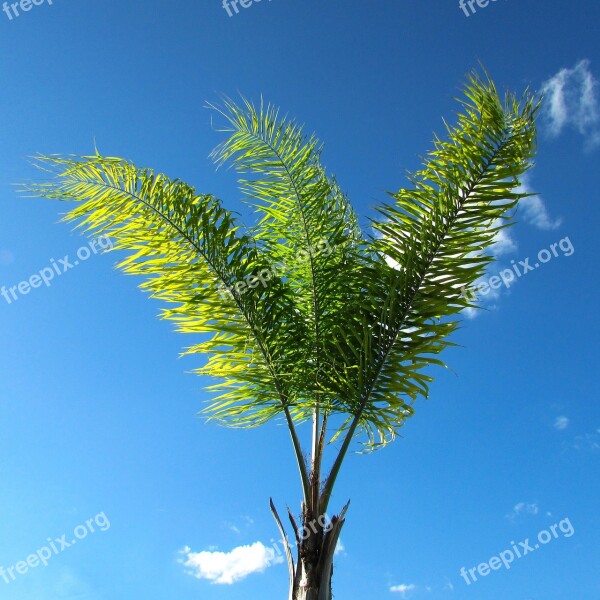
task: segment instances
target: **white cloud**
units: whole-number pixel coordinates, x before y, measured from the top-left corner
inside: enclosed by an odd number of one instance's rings
[[[334,555],[341,554],[339,553],[345,552],[346,549],[344,545],[341,540],[339,538],[334,552]]]
[[[242,515],[241,519],[244,523],[234,523],[227,521],[223,524],[231,531],[237,534],[241,534],[242,527],[246,528],[250,528],[254,523],[254,519],[246,515]]]
[[[396,592],[401,594],[403,598],[407,597],[408,592],[415,591],[416,587],[414,584],[401,584],[399,585],[395,585],[391,587],[390,588],[390,592]]]
[[[553,230],[558,228],[563,220],[559,218],[553,219],[550,215],[543,199],[538,193],[521,199],[518,204],[518,208],[526,222],[541,230]],[[511,233],[511,228],[504,228],[497,232],[491,251],[493,255],[497,258],[507,254],[514,253],[518,247],[517,243]],[[516,193],[523,194],[533,194],[534,191],[531,185],[529,176],[526,174],[520,177],[521,184],[515,190]],[[498,220],[493,223],[494,228],[501,224]]]
[[[513,519],[522,514],[537,515],[539,512],[539,507],[537,503],[531,503],[519,502],[514,506],[513,511],[506,517]]]
[[[565,430],[568,426],[570,421],[569,421],[568,417],[564,416],[559,416],[554,420],[554,425],[555,429],[560,430]]]
[[[239,546],[228,552],[211,551],[193,552],[187,546],[180,552],[185,558],[179,561],[188,569],[187,573],[199,579],[205,579],[216,584],[232,584],[243,579],[253,573],[263,572],[268,567],[283,562],[283,557],[276,554],[274,549],[266,547],[259,541],[251,545]]]
[[[587,450],[596,451],[600,450],[600,428],[593,433],[582,435],[576,436],[573,445],[574,449],[579,450]]]
[[[493,245],[491,248],[491,253],[496,257],[515,252],[517,249],[517,244],[507,228],[504,228],[497,232],[495,236]],[[493,226],[498,226],[495,222]]]
[[[561,218],[551,219],[543,200],[539,195],[524,198],[520,200],[520,205],[524,212],[525,219],[530,223],[536,227],[543,230],[553,230],[558,228],[562,222]]]
[[[542,197],[537,194],[520,199],[518,206],[524,221],[537,228],[544,230],[552,230],[558,228],[562,222],[562,218],[552,218],[549,213]],[[496,233],[493,244],[489,250],[496,260],[508,254],[513,254],[518,249],[518,245],[511,232],[511,228],[503,228]],[[502,295],[502,288],[495,289],[488,287],[485,295],[478,295],[479,303],[484,305],[489,309],[497,309],[497,302]],[[475,290],[481,283],[489,283],[492,276],[497,276],[504,268],[500,259],[495,269],[489,272],[472,284],[471,289]],[[514,191],[521,194],[530,194],[534,193],[528,176],[521,176],[521,183]],[[479,315],[481,311],[469,308],[464,310],[465,317],[472,319]],[[497,220],[492,223],[492,227],[498,227],[501,223]]]
[[[542,84],[542,92],[545,96],[544,114],[547,122],[547,127],[550,135],[555,137],[561,134],[566,127],[570,126],[577,130],[584,138],[588,148],[592,148],[600,144],[600,105],[597,94],[599,85],[589,68],[590,60],[581,60],[572,69],[564,68]]]
[[[521,199],[518,205],[523,212],[524,219],[533,226],[543,230],[551,230],[556,229],[562,224],[562,218],[552,219],[549,214],[544,201],[540,195],[535,195]],[[531,186],[529,176],[521,176],[521,184],[515,191],[518,193],[532,193],[533,190]]]

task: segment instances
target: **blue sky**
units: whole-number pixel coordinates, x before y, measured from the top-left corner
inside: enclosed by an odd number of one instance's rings
[[[197,362],[177,355],[191,340],[174,333],[170,324],[156,318],[159,307],[136,288],[138,282],[114,271],[115,256],[81,249],[89,243],[58,220],[65,206],[17,197],[9,184],[38,175],[24,158],[37,153],[91,153],[95,142],[102,153],[125,157],[222,197],[229,208],[241,208],[233,173],[216,170],[206,156],[221,139],[202,104],[224,94],[268,99],[296,117],[326,143],[324,158],[364,219],[386,195],[405,184],[405,169],[414,169],[445,116],[451,117],[465,73],[482,61],[500,87],[545,89],[549,100],[540,128],[539,155],[524,185],[541,195],[521,207],[517,225],[501,240],[489,278],[528,262],[540,266],[493,288],[481,298],[487,310],[467,316],[445,358],[453,370],[436,372],[430,400],[420,402],[401,439],[380,453],[348,458],[331,505],[336,509],[352,499],[334,575],[334,593],[339,599],[590,600],[600,598],[599,510],[600,406],[595,378],[598,361],[597,280],[598,167],[600,155],[600,45],[595,27],[600,17],[598,2],[499,0],[466,16],[456,2],[263,0],[229,17],[220,0],[46,2],[16,16],[0,12],[1,71],[0,285],[11,287],[67,257],[91,257],[10,303],[0,295],[0,407],[0,565],[7,569],[58,538],[72,539],[76,528],[83,539],[7,584],[0,577],[0,597],[9,600],[182,600],[281,599],[287,592],[287,573],[269,544],[278,537],[268,509],[268,497],[297,511],[301,493],[286,430],[275,424],[242,433],[206,424],[194,415],[208,398],[201,379],[187,373]],[[560,523],[555,540],[468,585],[459,574]],[[188,547],[197,568],[186,568],[179,562]]]

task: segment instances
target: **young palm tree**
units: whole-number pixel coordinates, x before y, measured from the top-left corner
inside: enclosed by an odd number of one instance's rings
[[[65,218],[92,233],[110,235],[116,248],[129,252],[118,266],[127,273],[145,276],[141,287],[169,305],[161,315],[176,322],[178,331],[200,335],[187,353],[207,355],[206,363],[196,371],[219,381],[207,389],[217,393],[205,411],[213,419],[235,427],[254,427],[280,417],[287,423],[300,476],[303,497],[300,521],[287,509],[296,544],[292,544],[272,502],[271,507],[282,536],[289,568],[290,600],[330,600],[334,552],[346,514],[347,504],[336,517],[326,517],[336,479],[353,440],[360,438],[369,450],[388,444],[412,414],[414,400],[428,394],[430,365],[444,365],[437,357],[448,344],[459,312],[472,304],[463,291],[480,277],[492,257],[485,253],[523,195],[515,192],[520,177],[530,166],[534,153],[536,100],[527,92],[519,99],[508,93],[502,102],[491,79],[474,74],[469,76],[456,125],[447,127],[447,141],[436,138],[421,170],[409,176],[410,189],[401,189],[378,209],[379,218],[371,221],[372,234],[364,234],[345,195],[321,164],[319,142],[269,106],[227,102],[218,110],[226,121],[227,139],[211,154],[217,164],[231,162],[242,175],[240,186],[258,215],[254,228],[244,229],[213,195],[199,194],[190,186],[118,158],[41,156],[38,163],[57,174],[49,182],[23,186],[34,195],[79,202]],[[312,441],[306,459],[297,426],[311,420]],[[326,447],[333,449],[326,471],[323,462]],[[326,446],[337,438],[339,446]]]

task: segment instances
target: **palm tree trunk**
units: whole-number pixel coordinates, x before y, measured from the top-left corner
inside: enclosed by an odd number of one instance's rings
[[[309,527],[311,533],[299,548],[299,563],[302,576],[295,591],[296,596],[292,596],[293,600],[332,600],[332,581],[334,556],[341,530],[345,521],[344,517],[349,503],[343,509],[339,516],[334,516],[324,528],[320,528],[314,533],[314,523],[326,523],[324,518],[308,522],[304,519],[304,533]]]
[[[302,521],[299,528],[293,514],[287,509],[296,540],[296,560],[293,559],[290,545],[276,510],[271,500],[271,508],[283,538],[285,546],[290,579],[290,587],[288,600],[332,600],[332,586],[333,564],[334,555],[341,530],[345,521],[344,517],[349,503],[344,507],[339,516],[334,516],[329,522],[323,514],[317,517],[303,505]]]

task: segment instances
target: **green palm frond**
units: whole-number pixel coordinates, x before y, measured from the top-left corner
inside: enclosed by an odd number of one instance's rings
[[[240,174],[242,191],[257,216],[255,225],[246,231],[213,195],[198,195],[192,187],[114,157],[41,157],[38,162],[58,175],[51,182],[24,186],[35,195],[79,202],[66,218],[91,232],[110,235],[116,248],[129,253],[118,265],[127,273],[144,276],[142,287],[167,305],[161,315],[175,322],[180,331],[201,336],[188,353],[206,355],[206,363],[196,371],[217,381],[210,389],[216,394],[205,411],[213,418],[233,426],[255,426],[283,414],[292,435],[306,495],[309,481],[294,423],[310,418],[321,428],[321,449],[329,415],[340,414],[347,420],[329,432],[344,439],[323,493],[323,511],[351,440],[363,433],[370,449],[390,442],[413,411],[414,400],[428,395],[432,365],[443,366],[439,356],[456,327],[458,312],[472,305],[463,292],[481,276],[491,259],[489,251],[499,230],[510,223],[511,213],[522,195],[516,192],[520,176],[530,167],[535,148],[535,116],[538,106],[529,92],[520,99],[509,93],[501,100],[493,83],[474,74],[469,79],[455,126],[447,126],[446,140],[437,138],[421,169],[409,177],[410,187],[391,195],[371,224],[375,235],[365,236],[344,193],[322,165],[320,143],[269,105],[225,101],[222,108],[214,107],[225,120],[226,140],[211,154],[217,164],[231,163]],[[315,426],[313,430],[313,455],[317,451]]]
[[[257,240],[264,245],[272,261],[287,265],[284,275],[296,302],[300,317],[307,323],[308,331],[306,363],[313,369],[308,378],[304,372],[297,383],[305,385],[302,393],[307,394],[326,412],[343,408],[337,395],[326,384],[337,348],[330,344],[349,296],[348,277],[359,268],[368,252],[353,209],[334,179],[328,176],[320,161],[321,147],[315,136],[305,136],[301,127],[279,114],[276,108],[261,102],[258,108],[244,99],[240,107],[227,99],[222,107],[208,105],[225,118],[227,139],[213,151],[212,156],[218,165],[230,162],[241,173],[240,186],[250,204],[258,213],[259,221],[253,232]]]
[[[128,251],[129,255],[117,265],[126,273],[145,276],[141,287],[170,306],[162,311],[163,317],[174,321],[180,332],[209,335],[187,352],[208,354],[208,361],[198,372],[215,378],[219,381],[210,389],[220,394],[207,409],[213,417],[236,426],[255,426],[277,415],[284,405],[300,419],[310,415],[310,409],[304,408],[295,396],[293,373],[303,356],[304,324],[295,317],[294,301],[282,280],[273,276],[268,285],[244,290],[238,285],[263,271],[271,271],[272,265],[251,236],[242,232],[234,217],[213,196],[196,194],[193,188],[179,181],[172,181],[147,169],[140,169],[123,160],[96,155],[87,157],[40,157],[39,165],[56,171],[57,181],[25,186],[29,192],[44,197],[79,201],[66,217],[88,231],[108,235],[114,242],[114,248]]]
[[[398,299],[381,312],[378,326],[373,328],[376,351],[363,393],[375,406],[402,390],[412,401],[420,394],[427,395],[429,378],[421,373],[429,364],[441,364],[436,357],[449,344],[447,337],[458,324],[452,317],[470,304],[462,292],[480,278],[492,257],[487,253],[500,229],[508,225],[512,209],[523,195],[515,192],[520,177],[531,165],[535,139],[534,117],[536,105],[531,97],[520,101],[509,95],[502,104],[493,83],[472,77],[465,91],[464,109],[455,127],[448,127],[448,141],[435,140],[435,148],[426,159],[424,168],[410,177],[412,189],[403,189],[394,195],[395,202],[381,207],[382,220],[372,223],[380,236],[372,241],[380,252],[397,266],[382,269],[389,279],[389,295]],[[376,295],[380,281],[373,281]]]
[[[361,298],[355,306],[365,309],[365,295],[370,302],[359,318],[344,322],[337,337],[340,344],[361,345],[354,376],[345,394],[352,399],[348,429],[340,457],[340,463],[352,437],[361,430],[366,432],[371,446],[384,444],[393,439],[398,429],[413,412],[412,403],[420,396],[427,396],[431,365],[443,365],[438,356],[450,343],[447,336],[457,327],[456,314],[471,304],[462,292],[479,278],[492,258],[486,251],[492,246],[499,230],[509,224],[512,210],[523,195],[515,192],[520,176],[530,168],[535,146],[535,115],[538,105],[528,93],[520,100],[509,93],[502,103],[492,82],[472,75],[466,87],[462,111],[455,126],[447,126],[448,140],[435,139],[433,151],[425,158],[423,168],[410,177],[411,187],[392,195],[393,201],[378,208],[381,218],[372,222],[376,235],[369,241],[381,258],[361,274]],[[353,324],[353,337],[348,337],[348,323]],[[337,462],[333,469],[332,486],[339,467]]]

